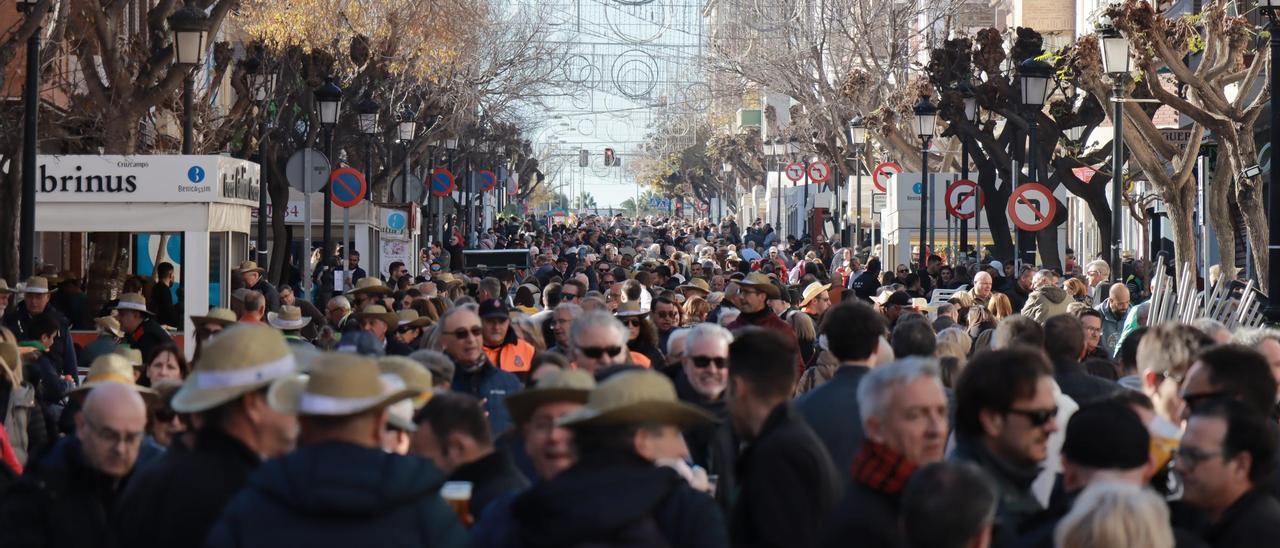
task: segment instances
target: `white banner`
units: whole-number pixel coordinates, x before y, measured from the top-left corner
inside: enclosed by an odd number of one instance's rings
[[[43,203],[158,203],[201,203],[214,202],[237,203],[256,206],[260,189],[259,167],[257,163],[216,155],[42,155],[38,157],[37,201]]]

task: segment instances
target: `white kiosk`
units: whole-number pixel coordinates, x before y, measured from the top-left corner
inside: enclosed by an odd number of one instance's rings
[[[258,163],[214,155],[47,155],[39,157],[36,217],[36,232],[74,234],[66,245],[73,246],[72,240],[89,242],[93,233],[129,233],[137,256],[157,257],[175,263],[184,309],[184,341],[195,332],[189,316],[205,314],[210,307],[226,304],[232,270],[247,256],[251,211],[256,207],[260,188]],[[81,270],[68,259],[62,266],[88,275],[93,258],[78,252]],[[180,242],[175,245],[150,245],[138,236],[156,236],[157,241]],[[190,359],[195,345],[185,344],[185,352]],[[49,254],[50,245],[41,246]]]

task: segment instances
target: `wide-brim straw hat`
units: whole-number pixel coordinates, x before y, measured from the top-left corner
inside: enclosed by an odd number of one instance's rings
[[[141,350],[133,347],[128,344],[119,344],[113,349],[111,353],[123,357],[135,368],[140,368],[144,366],[143,356]]]
[[[311,373],[276,383],[268,393],[268,402],[275,409],[283,413],[307,416],[351,416],[417,396],[421,391],[409,388],[397,375],[380,373],[377,363],[373,359],[349,353],[324,353],[314,361]],[[305,376],[305,381],[299,378]]]
[[[250,260],[247,260],[240,263],[238,270],[241,274],[251,272],[255,272],[261,274],[266,271],[254,261]]]
[[[18,291],[14,288],[11,288],[8,283],[4,278],[0,278],[0,293],[15,293]]]
[[[96,326],[109,332],[116,337],[120,338],[124,336],[124,334],[118,320],[112,316],[102,316],[104,317],[95,318],[94,322]]]
[[[561,417],[558,421],[559,425],[577,427],[646,424],[675,425],[682,428],[716,422],[715,418],[698,407],[681,402],[678,398],[673,382],[663,374],[649,370],[623,372],[612,376],[597,386],[590,394],[584,407]]]
[[[147,309],[145,297],[138,293],[125,293],[120,295],[115,309],[139,312],[146,315],[153,314]]]
[[[200,316],[191,316],[192,323],[197,327],[206,324],[218,324],[224,327],[228,327],[238,322],[235,313],[229,309],[220,307],[210,308],[206,315]]]
[[[170,404],[174,410],[183,413],[197,413],[211,409],[266,386],[279,379],[295,373],[297,366],[296,360],[284,338],[275,328],[261,324],[237,324],[216,335],[203,347],[198,364]]]
[[[692,278],[688,284],[677,286],[677,291],[685,292],[692,291],[701,291],[703,296],[710,294],[710,286],[706,281],[700,278]]]
[[[299,330],[309,324],[312,318],[308,316],[303,316],[300,308],[295,306],[285,305],[280,308],[280,313],[270,312],[267,315],[268,324],[281,330],[288,331]]]
[[[23,286],[14,292],[29,294],[46,294],[56,291],[56,288],[51,290],[48,278],[38,276],[33,276],[28,278]]]
[[[739,285],[750,287],[763,291],[769,299],[776,299],[780,298],[781,293],[779,289],[767,275],[757,272],[749,273],[744,279],[737,281]]]
[[[827,291],[831,288],[831,284],[822,284],[819,282],[813,282],[804,289],[799,307],[802,308],[806,306],[815,298],[820,294]]]
[[[632,301],[628,301],[620,304],[615,312],[615,316],[619,318],[623,318],[644,316],[648,315],[648,311],[643,309],[639,301],[637,299]]]
[[[375,277],[366,276],[357,281],[355,288],[345,293],[348,295],[353,295],[361,293],[371,293],[385,295],[389,295],[394,292],[391,288],[387,287],[381,280]]]
[[[366,319],[374,319],[383,321],[390,329],[394,329],[399,323],[399,316],[394,312],[389,311],[382,305],[372,304],[367,306],[356,315],[358,320],[362,321]]]
[[[433,324],[432,319],[425,317],[421,317],[416,310],[410,309],[406,309],[397,312],[397,327],[403,327],[408,326],[417,328],[421,328]]]
[[[578,369],[568,369],[557,371],[542,377],[534,387],[509,395],[503,400],[516,424],[521,424],[529,421],[537,408],[545,404],[555,402],[568,402],[585,404],[596,385],[594,378],[590,374]]]
[[[420,390],[420,394],[413,399],[413,406],[420,409],[428,402],[432,394],[433,382],[433,375],[424,365],[410,358],[399,356],[386,356],[378,359],[377,364],[382,374],[392,374],[400,377],[408,388]]]
[[[442,272],[444,273],[437,274],[433,276],[433,281],[437,283],[438,288],[449,289],[462,285],[464,282],[449,272]],[[443,283],[443,287],[439,286]]]
[[[158,393],[150,388],[137,385],[134,376],[134,367],[126,357],[113,353],[109,353],[97,357],[91,364],[84,382],[69,392],[72,397],[78,399],[83,397],[96,386],[109,382],[113,382],[129,386],[139,393],[149,405],[159,401]]]

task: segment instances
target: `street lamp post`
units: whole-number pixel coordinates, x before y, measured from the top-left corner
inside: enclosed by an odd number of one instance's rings
[[[1113,143],[1111,205],[1111,237],[1109,253],[1109,260],[1113,279],[1118,281],[1123,279],[1121,254],[1122,240],[1122,203],[1124,148],[1122,137],[1123,119],[1123,99],[1125,80],[1130,71],[1130,42],[1119,30],[1110,25],[1110,21],[1106,20],[1097,28],[1104,71],[1111,77],[1113,83],[1112,100]],[[1276,51],[1277,38],[1273,33],[1271,42],[1273,55]],[[1273,200],[1278,194],[1272,191],[1271,195]],[[1277,126],[1272,124],[1273,137]],[[1262,0],[1279,4],[1276,0]],[[1276,61],[1273,56],[1272,63],[1274,69]],[[1273,110],[1276,105],[1273,94]]]
[[[962,81],[956,88],[961,93],[964,109],[964,115],[966,122],[976,124],[978,120],[979,113],[976,96],[972,85],[966,81]],[[969,169],[969,140],[965,135],[960,135],[961,147],[961,179],[969,180],[970,176]],[[960,219],[960,230],[959,234],[961,255],[967,255],[969,250],[968,225],[968,219]],[[975,195],[975,221],[980,215],[979,207],[981,203],[981,199]],[[981,242],[981,235],[977,234],[977,240]]]
[[[1043,106],[1048,90],[1048,84],[1052,75],[1052,66],[1045,62],[1029,58],[1019,64],[1018,71],[1020,82],[1022,104],[1027,108],[1028,124],[1028,139],[1026,161],[1028,172],[1028,178],[1033,181],[1039,182],[1039,149],[1037,141],[1038,116]],[[1019,256],[1015,265],[1024,260]]]
[[[1270,171],[1267,198],[1267,217],[1272,220],[1269,224],[1268,257],[1268,304],[1263,313],[1272,321],[1280,321],[1280,300],[1274,297],[1280,294],[1280,221],[1274,218],[1280,210],[1280,188],[1276,173],[1280,170],[1273,165]],[[1273,149],[1280,140],[1280,96],[1275,91],[1280,83],[1280,75],[1276,74],[1280,67],[1280,34],[1280,0],[1257,0],[1258,9],[1268,16],[1270,39],[1270,87],[1272,91],[1270,98],[1272,117],[1270,124],[1271,141]]]
[[[326,142],[326,154],[335,170],[337,167],[337,159],[333,154],[333,145],[335,128],[339,117],[343,90],[335,84],[332,77],[327,77],[325,83],[313,92],[316,105],[318,118],[325,133],[324,137]],[[334,251],[332,237],[332,187],[327,183],[324,188],[323,221],[324,260],[326,264],[331,264]],[[325,291],[331,291],[333,287],[328,287]]]
[[[255,57],[245,61],[246,82],[254,102],[258,104],[262,118],[259,127],[258,151],[259,161],[263,166],[260,170],[260,190],[259,194],[257,235],[258,245],[258,264],[268,264],[268,256],[266,243],[268,230],[267,215],[268,178],[271,171],[265,167],[267,160],[267,139],[270,122],[270,114],[267,107],[267,101],[276,81],[276,74],[268,68],[262,60]]]
[[[411,169],[410,162],[411,147],[417,131],[417,124],[415,113],[410,109],[406,107],[401,113],[397,126],[397,136],[403,148],[403,174],[401,196],[405,203],[411,203],[408,189],[410,184],[409,179]]]
[[[722,171],[725,175],[723,180],[722,180],[717,193],[717,223],[722,222],[723,220],[723,202],[725,198],[725,192],[731,181],[730,180],[733,171],[732,166],[729,162],[722,162]]]
[[[917,133],[921,141],[922,164],[921,175],[921,208],[919,242],[919,268],[922,273],[927,268],[928,250],[926,243],[926,235],[928,228],[928,193],[929,189],[928,180],[928,158],[930,142],[933,136],[936,120],[937,108],[929,100],[928,96],[922,96],[913,108]]]
[[[172,35],[175,63],[188,71],[184,79],[183,104],[184,109],[183,126],[182,153],[186,155],[192,154],[194,141],[193,130],[193,111],[194,77],[195,69],[204,63],[205,54],[208,48],[208,16],[204,11],[191,5],[186,5],[175,12],[169,19]]]
[[[38,26],[28,39],[26,46],[26,69],[23,100],[24,104],[23,129],[22,183],[21,194],[19,252],[19,265],[20,277],[25,280],[35,272],[35,219],[36,183],[38,136],[39,74],[40,34],[41,30]],[[16,7],[28,17],[38,17],[34,10],[39,0],[17,0]]]
[[[862,182],[862,165],[866,142],[866,128],[862,116],[858,115],[850,123],[850,141],[853,146],[856,158],[855,168],[856,178],[855,202],[856,214],[856,225],[853,237],[853,246],[855,254],[859,249],[861,243],[862,215],[862,197],[863,193]]]

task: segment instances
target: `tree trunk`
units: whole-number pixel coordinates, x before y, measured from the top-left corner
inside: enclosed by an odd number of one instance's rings
[[[1230,184],[1231,172],[1229,165],[1219,164],[1216,169],[1213,178],[1208,181],[1205,193],[1207,199],[1208,219],[1214,231],[1219,250],[1217,261],[1222,271],[1232,278],[1235,274],[1234,270],[1235,258],[1235,232],[1231,218],[1231,194],[1228,190]]]
[[[1256,184],[1244,184],[1236,183],[1236,197],[1238,206],[1244,218],[1249,247],[1249,252],[1253,261],[1255,276],[1259,289],[1265,294],[1269,294],[1268,282],[1269,260],[1269,226],[1260,192]]]
[[[1168,220],[1174,232],[1176,272],[1180,272],[1184,264],[1189,263],[1194,270],[1195,256],[1195,226],[1194,211],[1196,199],[1195,192],[1195,186],[1191,184],[1176,186],[1171,186],[1164,189],[1162,196],[1168,209]]]

